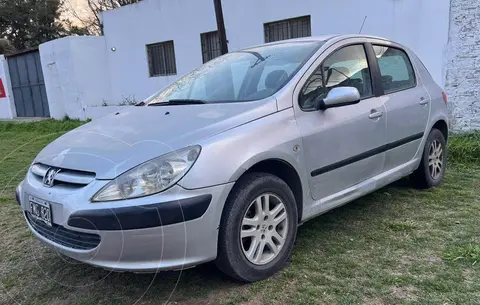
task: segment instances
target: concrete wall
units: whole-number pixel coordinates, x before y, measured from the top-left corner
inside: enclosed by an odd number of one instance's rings
[[[390,38],[406,45],[414,50],[422,59],[436,80],[443,85],[445,72],[443,68],[445,51],[448,39],[449,13],[450,5],[449,0],[340,0],[334,1],[300,0],[293,2],[289,0],[222,0],[230,52],[236,50],[265,42],[263,24],[267,22],[306,15],[311,15],[312,27],[312,35],[354,33],[358,33],[364,18],[368,16],[362,33]],[[213,0],[145,0],[137,4],[127,6],[103,13],[105,36],[108,49],[115,48],[115,52],[108,53],[113,100],[120,101],[125,96],[135,96],[140,101],[166,86],[181,76],[202,64],[200,33],[216,30]],[[174,40],[177,69],[177,76],[149,77],[146,44]]]
[[[85,108],[93,106],[99,106],[110,101],[111,90],[107,55],[104,37],[67,37],[65,38],[56,40],[45,43],[40,46],[40,53],[46,88],[50,109],[51,117],[60,119],[67,115],[72,118],[86,119]]]
[[[142,101],[146,98],[202,64],[200,33],[216,30],[216,22],[212,0],[145,0],[137,4],[131,5],[103,13],[104,31],[109,52],[108,52],[110,75],[112,82],[112,99],[119,103],[126,97],[130,96]],[[146,44],[173,40],[176,60],[177,75],[173,76],[149,77],[149,73]],[[115,53],[110,49],[115,48]]]
[[[333,34],[345,34],[358,33],[366,15],[368,17],[361,33],[385,37],[406,45],[415,51],[430,70],[437,82],[443,85],[444,75],[443,67],[444,53],[448,39],[449,10],[450,6],[449,0],[365,0],[361,1],[351,0],[322,1],[314,0],[244,0],[240,1],[230,0],[223,0],[223,6],[228,37],[230,41],[229,48],[234,50],[254,44],[259,44],[264,42],[263,24],[267,22],[305,15],[311,15],[312,35]]]
[[[461,130],[480,129],[480,0],[452,0],[450,23],[448,58],[447,67],[446,88],[450,103],[449,103],[453,126],[457,130]]]
[[[56,119],[66,115],[76,118],[96,117],[114,108],[99,109],[102,104],[118,105],[128,100],[143,100],[202,64],[200,33],[216,30],[215,14],[212,0],[145,0],[136,4],[106,12],[102,15],[105,37],[70,37],[43,44],[40,49],[51,113]],[[365,16],[367,17],[362,33],[385,37],[406,45],[417,53],[438,83],[446,88],[456,129],[480,128],[479,107],[480,51],[480,0],[322,0],[222,0],[230,52],[264,42],[264,23],[289,18],[311,15],[312,35],[358,33]],[[169,76],[149,77],[146,44],[174,40],[177,75]]]
[[[6,94],[6,98],[0,98],[0,119],[9,119],[14,118],[16,114],[14,102],[13,97],[13,91],[11,85],[9,74],[8,64],[6,58],[2,55],[0,55],[0,78],[2,81]]]

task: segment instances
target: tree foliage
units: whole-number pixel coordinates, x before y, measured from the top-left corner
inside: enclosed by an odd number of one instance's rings
[[[86,34],[85,30],[74,26],[66,20],[60,20],[62,9],[62,0],[0,0],[0,38],[4,38],[10,41],[17,50],[22,50],[38,46],[40,44],[50,40],[74,34]]]
[[[1,39],[0,37],[0,54],[7,55],[15,52],[15,47],[6,39]]]
[[[103,34],[103,28],[100,16],[102,12],[113,9],[132,4],[137,3],[143,0],[85,0],[88,7],[88,13],[86,16],[76,11],[79,8],[70,5],[69,10],[71,14],[76,19],[87,29],[90,34],[94,35],[98,35]]]

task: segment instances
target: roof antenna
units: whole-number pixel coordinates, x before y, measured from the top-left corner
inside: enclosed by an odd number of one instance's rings
[[[360,35],[362,31],[367,18],[367,14],[364,18],[363,22],[360,29],[359,33]]]

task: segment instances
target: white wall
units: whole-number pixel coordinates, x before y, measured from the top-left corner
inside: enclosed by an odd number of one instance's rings
[[[333,1],[305,0],[244,0],[240,1],[232,0],[223,0],[223,7],[228,39],[230,40],[229,49],[234,50],[264,42],[264,36],[263,23],[306,15],[311,15],[312,36],[318,36],[328,34],[354,34],[359,32],[365,16],[367,17],[362,33],[372,35],[384,37],[401,43],[414,50],[428,68],[435,79],[440,84],[444,85],[444,72],[442,68],[444,61],[444,53],[448,40],[448,33],[450,0],[337,0]]]
[[[16,113],[13,96],[13,91],[11,85],[9,74],[8,65],[6,58],[2,55],[0,55],[0,79],[2,80],[6,94],[6,98],[0,98],[0,119],[10,119],[15,117]]]
[[[40,53],[51,117],[61,119],[66,115],[72,118],[86,119],[85,108],[92,106],[99,106],[110,101],[111,92],[107,54],[104,37],[67,37],[65,38],[56,40],[45,43],[40,46]]]
[[[144,0],[138,3],[102,13],[105,37],[72,37],[58,40],[42,45],[40,51],[52,117],[59,118],[66,114],[71,117],[85,118],[98,115],[107,111],[98,109],[101,104],[117,105],[128,99],[142,100],[173,82],[183,75],[202,64],[200,33],[216,30],[216,25],[213,0]],[[406,45],[416,52],[439,84],[446,87],[454,117],[462,129],[480,128],[478,100],[480,93],[471,88],[478,88],[480,52],[476,45],[479,40],[478,8],[480,0],[450,0],[424,0],[294,0],[222,0],[229,50],[233,51],[264,42],[264,23],[289,18],[311,15],[312,35],[358,33],[365,16],[367,17],[362,33],[385,37]],[[171,76],[149,77],[146,44],[174,40],[177,75]],[[477,72],[469,71],[471,66],[478,67]]]
[[[404,44],[413,49],[421,58],[439,84],[444,85],[444,54],[448,39],[449,12],[450,6],[449,0],[344,0],[329,1],[308,0],[222,0],[230,52],[236,50],[265,42],[263,24],[267,22],[306,15],[311,15],[312,27],[312,35],[358,33],[365,16],[367,19],[362,33],[386,37]],[[116,48],[116,52],[108,51],[112,93],[112,99],[119,102],[126,96],[134,96],[140,101],[166,86],[181,76],[202,64],[200,33],[215,30],[216,25],[213,0],[145,0],[137,4],[106,12],[103,16],[107,49]],[[177,69],[177,76],[149,77],[146,44],[174,40]]]
[[[171,83],[183,75],[202,64],[200,33],[216,30],[216,21],[212,0],[145,0],[137,4],[130,5],[114,10],[105,12],[103,16],[105,37],[108,48],[109,68],[109,74],[112,86],[112,99],[119,104],[126,96],[134,97],[138,100],[142,100]],[[146,44],[173,40],[176,60],[177,76],[149,77],[149,73]],[[111,48],[116,48],[115,52],[111,52]]]

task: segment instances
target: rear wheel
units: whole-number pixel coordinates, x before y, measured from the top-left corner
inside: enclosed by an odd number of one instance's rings
[[[227,201],[223,212],[219,234],[218,256],[216,262],[219,269],[228,275],[236,279],[247,282],[262,280],[274,274],[284,266],[292,250],[297,230],[297,212],[295,200],[292,192],[286,183],[274,175],[263,173],[250,173],[241,178],[237,183]]]
[[[442,132],[437,129],[432,129],[427,139],[423,153],[421,162],[418,169],[411,176],[416,187],[421,188],[426,188],[435,187],[439,185],[443,182],[446,165],[446,141]]]

